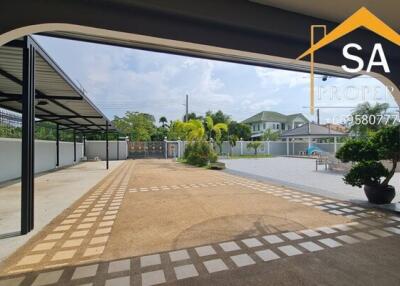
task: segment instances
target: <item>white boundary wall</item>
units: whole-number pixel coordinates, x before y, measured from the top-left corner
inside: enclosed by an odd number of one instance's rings
[[[0,138],[0,182],[21,177],[20,176],[21,170],[21,139]],[[50,170],[56,168],[56,142],[54,141],[35,140],[35,173],[37,173]],[[73,142],[60,142],[60,152],[59,156],[60,163],[60,167],[66,166],[74,164],[74,151]],[[83,144],[77,142],[76,147],[76,157],[78,163],[83,156]]]
[[[86,156],[89,160],[98,157],[102,160],[106,160],[106,141],[86,141]],[[128,145],[126,141],[113,141],[109,141],[109,160],[117,160],[117,144],[119,144],[119,160],[123,160],[127,159],[128,155]]]

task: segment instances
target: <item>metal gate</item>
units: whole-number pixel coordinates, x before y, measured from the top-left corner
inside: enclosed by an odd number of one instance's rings
[[[165,142],[163,141],[153,141],[147,142],[139,141],[136,141],[132,142],[128,142],[128,148],[129,158],[165,158]]]

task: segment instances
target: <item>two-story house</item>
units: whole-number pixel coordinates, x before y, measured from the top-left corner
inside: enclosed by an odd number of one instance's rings
[[[250,126],[252,133],[252,138],[259,138],[269,129],[274,132],[280,132],[285,130],[289,130],[297,127],[309,122],[309,121],[304,115],[300,113],[288,115],[285,115],[278,112],[268,111],[263,111],[241,122]]]

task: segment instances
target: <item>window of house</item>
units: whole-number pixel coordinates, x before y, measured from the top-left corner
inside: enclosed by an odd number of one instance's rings
[[[266,123],[263,123],[263,129],[266,129]]]
[[[278,124],[276,125],[277,129],[280,129],[280,125]]]
[[[276,129],[274,122],[272,125],[272,129]]]
[[[257,125],[257,130],[260,131],[260,124]]]

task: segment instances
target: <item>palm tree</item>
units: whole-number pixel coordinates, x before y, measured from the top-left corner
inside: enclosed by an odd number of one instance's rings
[[[219,123],[214,125],[213,118],[212,120],[211,116],[206,116],[205,121],[206,126],[209,131],[209,137],[211,140],[212,132],[215,134],[215,141],[219,147],[220,153],[222,153],[222,132],[228,132],[228,128],[227,124],[223,123]]]
[[[376,103],[375,105],[371,105],[368,101],[363,103],[358,105],[352,113],[352,120],[348,123],[352,126],[350,126],[350,131],[358,135],[359,136],[363,137],[367,136],[370,132],[376,132],[384,124],[385,120],[379,120],[379,117],[387,115],[387,110],[390,106],[386,103]]]
[[[190,141],[199,141],[205,138],[204,137],[205,132],[204,127],[201,121],[199,120],[192,119],[187,122],[183,122],[182,125],[184,130],[187,135],[187,139]]]
[[[161,118],[160,116],[159,123],[160,123],[163,125],[161,126],[165,128],[167,125],[168,127],[167,122],[168,122],[166,117],[164,116],[162,116]]]

